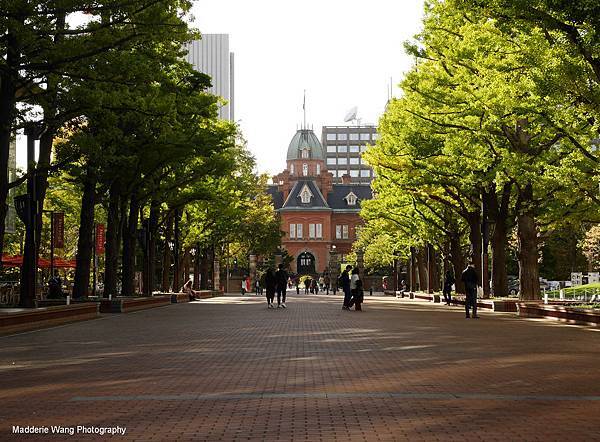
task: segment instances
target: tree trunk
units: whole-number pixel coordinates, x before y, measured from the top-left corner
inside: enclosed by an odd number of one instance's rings
[[[0,258],[4,250],[5,222],[8,211],[8,207],[7,202],[8,198],[9,182],[8,167],[10,146],[16,110],[16,86],[14,76],[16,76],[19,69],[14,69],[19,62],[19,52],[18,43],[9,20],[9,26],[7,31],[4,35],[6,52],[5,65],[5,69],[0,71]],[[2,265],[0,260],[0,269]]]
[[[119,240],[120,218],[121,220],[119,207],[120,203],[119,192],[119,186],[116,182],[111,185],[109,192],[109,198],[107,218],[106,240],[105,261],[104,286],[104,291],[103,295],[106,299],[110,295],[117,296],[117,276],[119,249]]]
[[[417,265],[417,257],[416,248],[414,247],[410,247],[410,258],[411,266],[410,287],[410,291],[413,292],[417,291],[417,272],[418,274]]]
[[[477,273],[479,276],[479,285],[482,285],[482,246],[481,223],[481,215],[479,210],[475,212],[470,212],[467,220],[469,227],[469,239],[471,246],[471,258]]]
[[[425,247],[420,247],[417,252],[417,257],[418,279],[419,280],[418,289],[420,291],[427,291],[427,261]]]
[[[465,269],[465,260],[462,251],[460,241],[460,237],[458,233],[450,236],[449,240],[450,244],[450,258],[454,270],[455,284],[455,289],[456,293],[461,294],[466,294],[464,284],[460,278],[463,270]]]
[[[171,256],[171,251],[169,246],[172,236],[173,222],[173,218],[170,214],[166,222],[165,233],[165,240],[163,252],[162,267],[162,291],[166,293],[170,291],[170,278]]]
[[[123,243],[122,266],[122,296],[130,296],[134,295],[135,258],[137,229],[138,224],[139,204],[135,193],[130,197],[129,212],[126,225],[123,230]]]
[[[509,229],[509,208],[511,192],[512,188],[511,184],[504,184],[502,195],[500,203],[495,192],[491,193],[490,208],[490,214],[495,223],[495,227],[492,237],[492,288],[494,296],[506,296],[508,293],[508,283],[506,261],[507,233]]]
[[[73,298],[89,297],[89,294],[91,261],[94,244],[93,238],[94,232],[94,211],[96,200],[96,178],[89,169],[84,184],[80,214],[80,220],[76,260],[76,266],[73,293]]]
[[[148,221],[149,237],[148,245],[149,249],[147,252],[149,261],[148,268],[149,275],[147,281],[150,296],[154,289],[155,284],[156,262],[156,249],[157,243],[156,241],[158,233],[158,220],[160,209],[160,204],[154,200],[151,203],[149,217]]]
[[[537,228],[535,220],[533,205],[533,188],[531,183],[528,183],[519,194],[517,215],[518,241],[519,276],[520,286],[520,300],[537,300],[541,298],[540,293],[539,279],[538,254],[538,245]]]
[[[436,273],[434,269],[436,265],[436,258],[434,249],[431,244],[427,244],[425,249],[427,268],[427,278],[426,291],[431,294],[434,292],[435,288],[434,289],[435,283],[435,275]]]

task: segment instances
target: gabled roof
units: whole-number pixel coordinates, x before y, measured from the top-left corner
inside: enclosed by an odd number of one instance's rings
[[[283,205],[282,210],[304,210],[308,209],[329,210],[329,207],[318,187],[317,187],[313,181],[309,180],[298,180],[291,190],[287,199]],[[300,196],[300,193],[305,186],[307,186],[313,196],[308,203],[302,203]]]
[[[328,194],[327,199],[328,205],[335,211],[347,211],[358,212],[360,209],[362,200],[372,199],[372,193],[370,185],[358,184],[334,184],[332,191]],[[356,205],[352,206],[349,206],[345,198],[351,192],[355,194],[358,199]]]

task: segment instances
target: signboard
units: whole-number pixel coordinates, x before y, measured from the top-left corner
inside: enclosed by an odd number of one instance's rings
[[[53,226],[54,230],[53,234],[54,242],[54,248],[64,248],[64,212],[52,212],[53,220]]]
[[[95,241],[96,255],[100,255],[104,254],[105,250],[105,228],[104,224],[97,224],[96,227]]]

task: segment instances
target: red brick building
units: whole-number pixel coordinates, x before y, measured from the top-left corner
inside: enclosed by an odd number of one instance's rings
[[[332,174],[327,170],[322,144],[311,129],[299,129],[291,140],[287,153],[287,169],[273,177],[273,185],[269,188],[275,207],[281,218],[281,230],[286,232],[282,242],[288,253],[294,257],[290,271],[301,274],[309,274],[322,273],[328,269],[329,253],[333,245],[342,262],[344,255],[351,251],[352,244],[356,238],[356,227],[362,223],[359,213],[361,201],[373,197],[369,184],[350,183],[350,175],[343,176],[341,184],[334,184]]]

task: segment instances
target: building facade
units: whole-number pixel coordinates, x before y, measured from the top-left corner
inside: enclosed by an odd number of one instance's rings
[[[368,145],[373,145],[377,138],[376,126],[323,126],[322,131],[322,142],[325,155],[325,160],[328,170],[333,174],[333,183],[341,183],[344,175],[349,174],[351,183],[370,183],[373,178],[373,171],[371,167],[362,160],[362,155],[366,150]]]
[[[234,121],[234,54],[229,51],[229,34],[203,34],[201,40],[195,40],[187,44],[187,61],[191,64],[196,71],[204,73],[211,77],[212,86],[209,92],[222,97],[229,102],[220,108],[219,117],[226,120]]]
[[[361,202],[372,197],[370,185],[366,183],[352,183],[349,174],[344,174],[338,183],[334,183],[334,178],[327,165],[325,152],[321,143],[311,129],[300,129],[295,134],[288,147],[286,163],[286,169],[272,179],[274,184],[268,189],[281,220],[281,230],[286,233],[281,244],[294,258],[290,271],[300,274],[322,274],[329,269],[329,260],[332,250],[342,262],[344,255],[350,253],[357,234],[357,229],[362,223],[359,215]]]

